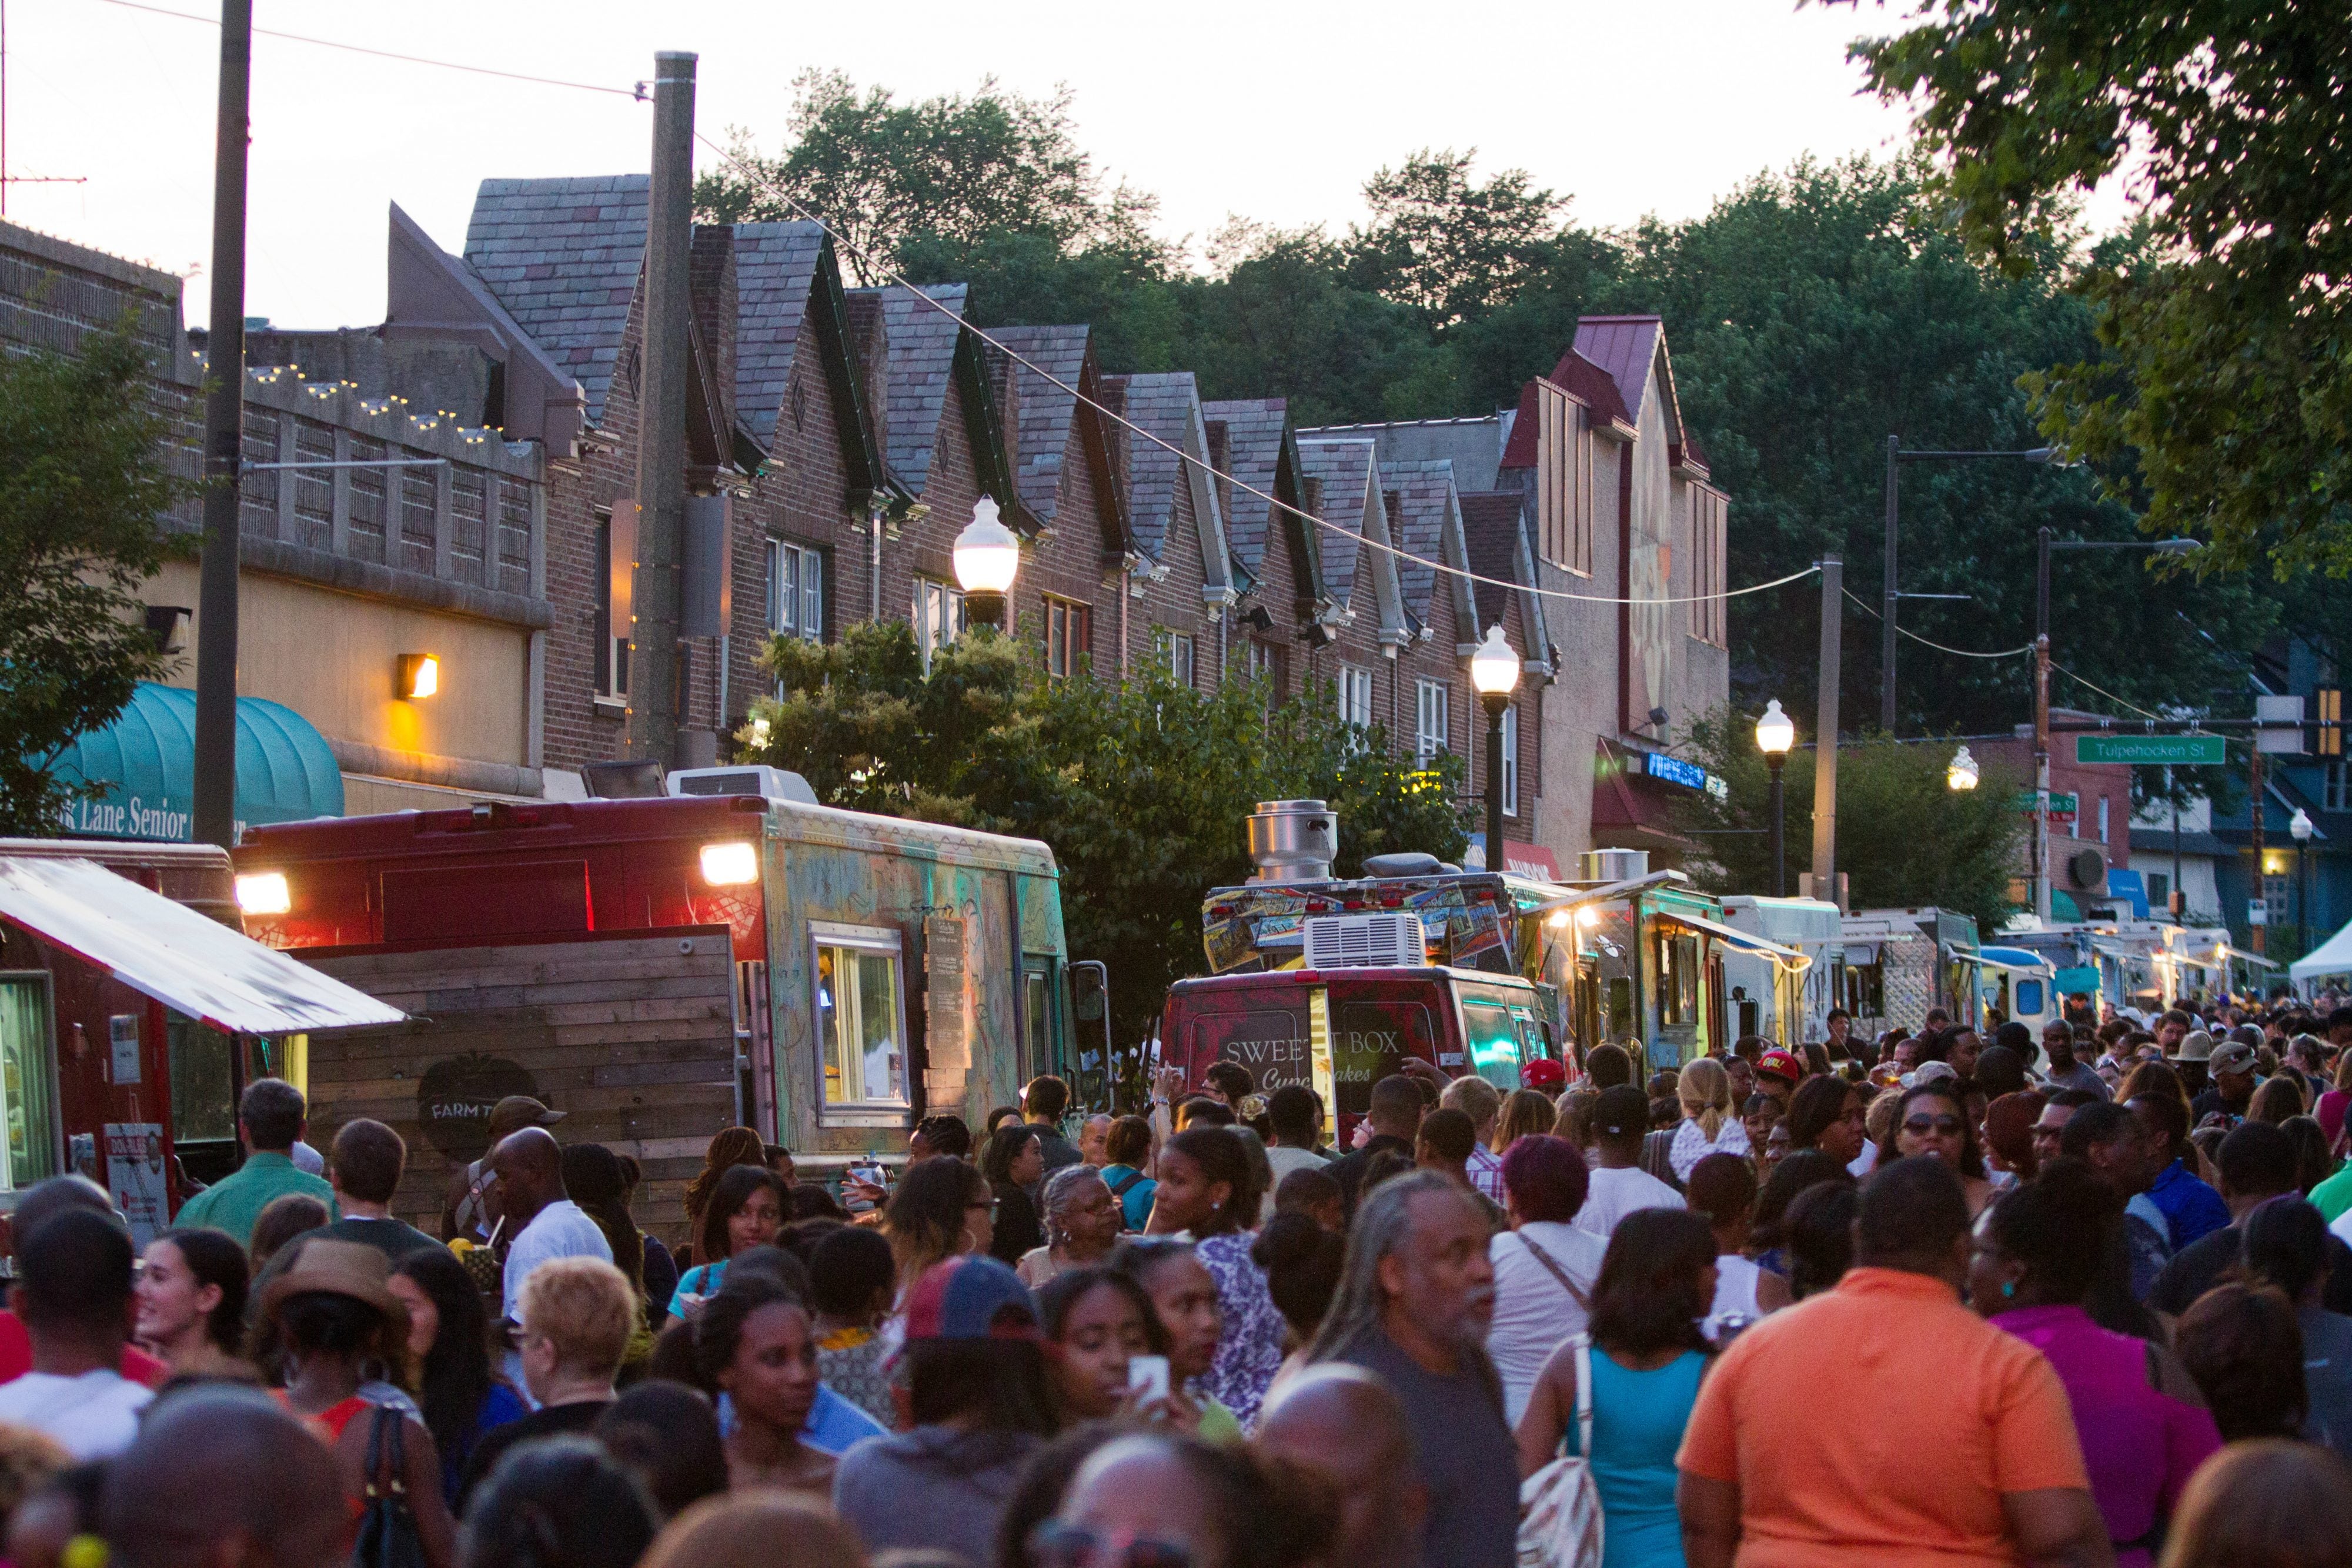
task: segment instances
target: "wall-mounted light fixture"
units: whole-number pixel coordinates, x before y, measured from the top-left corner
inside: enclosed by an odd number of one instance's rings
[[[400,654],[397,661],[395,690],[399,699],[410,701],[430,698],[438,692],[438,657],[428,653]]]

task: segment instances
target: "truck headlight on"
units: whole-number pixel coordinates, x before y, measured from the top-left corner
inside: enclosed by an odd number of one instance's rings
[[[728,841],[703,845],[699,852],[701,873],[706,882],[714,886],[746,885],[758,880],[759,873],[758,846],[749,841]]]
[[[290,911],[290,888],[286,875],[278,871],[237,875],[236,879],[236,899],[242,913],[251,915],[284,915]]]

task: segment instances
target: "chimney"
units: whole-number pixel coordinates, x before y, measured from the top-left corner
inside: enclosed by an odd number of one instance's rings
[[[637,557],[634,574],[630,707],[626,747],[630,759],[655,761],[664,768],[709,766],[716,761],[716,732],[681,734],[680,570],[685,523],[685,433],[691,322],[691,199],[696,54],[666,51],[656,55],[653,140],[645,268],[645,315],[636,473]]]

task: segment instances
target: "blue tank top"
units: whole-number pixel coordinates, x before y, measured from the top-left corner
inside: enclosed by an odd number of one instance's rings
[[[1596,1346],[1591,1352],[1593,1446],[1591,1468],[1604,1518],[1604,1568],[1684,1568],[1680,1525],[1675,1500],[1676,1454],[1695,1402],[1706,1357],[1695,1350],[1646,1373],[1626,1370]],[[1568,1451],[1577,1451],[1577,1431],[1571,1419],[1567,1436]]]

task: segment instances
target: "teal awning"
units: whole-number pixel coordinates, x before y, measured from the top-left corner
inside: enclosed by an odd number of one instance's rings
[[[103,800],[76,802],[64,813],[63,831],[68,836],[189,841],[193,837],[195,696],[190,690],[142,682],[122,714],[106,728],[85,734],[65,749],[57,767],[60,780],[105,785]],[[247,825],[344,814],[342,777],[325,738],[294,709],[263,699],[241,696],[237,704],[236,819],[239,831]]]

